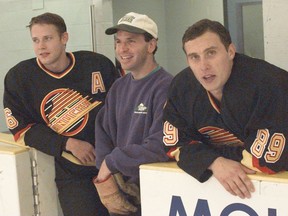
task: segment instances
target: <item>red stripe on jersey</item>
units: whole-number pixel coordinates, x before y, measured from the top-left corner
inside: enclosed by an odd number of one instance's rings
[[[264,173],[270,174],[274,174],[277,173],[267,167],[266,166],[262,167],[264,166],[260,166],[259,161],[256,157],[253,156],[252,161],[253,166],[255,167]]]
[[[168,152],[166,154],[169,158],[174,159],[176,158],[170,154],[173,152],[177,149],[177,147],[173,147],[171,148],[170,148]]]
[[[33,125],[35,124],[28,124],[26,127],[19,131],[14,135],[14,139],[16,143],[18,140],[22,135],[22,134],[27,132],[32,126]]]

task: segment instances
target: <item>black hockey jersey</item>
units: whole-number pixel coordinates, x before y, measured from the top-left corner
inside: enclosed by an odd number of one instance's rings
[[[35,148],[43,152],[61,159],[62,149],[68,138],[71,137],[86,141],[94,145],[95,139],[94,122],[97,113],[102,106],[108,90],[112,84],[119,76],[112,62],[106,57],[100,54],[87,51],[80,51],[67,54],[71,60],[67,69],[61,73],[54,73],[48,70],[35,58],[23,61],[12,68],[7,74],[5,78],[4,88],[4,109],[7,126],[13,134],[15,141]]]
[[[186,68],[175,77],[169,89],[168,100],[164,110],[164,127],[163,131],[164,135],[163,140],[169,156],[175,155],[175,151],[180,150],[179,158],[177,158],[179,167],[202,182],[207,180],[212,174],[210,170],[207,169],[210,165],[217,157],[221,156],[238,161],[241,161],[248,166],[247,159],[251,159],[251,166],[263,172],[270,173],[286,170],[288,170],[288,146],[285,141],[288,137],[288,73],[281,69],[264,61],[258,59],[254,59],[240,54],[236,54],[232,70],[231,75],[224,87],[223,92],[223,96],[220,104],[202,87],[193,74],[190,68]],[[242,155],[250,156],[244,159]]]

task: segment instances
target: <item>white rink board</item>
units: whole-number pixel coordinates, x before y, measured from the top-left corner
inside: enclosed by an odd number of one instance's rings
[[[11,134],[4,133],[0,133],[0,216],[32,216],[39,212],[39,216],[63,216],[61,208],[59,204],[56,185],[54,180],[55,176],[54,159],[53,157],[31,148],[20,146],[14,142]],[[37,201],[38,207],[35,209],[33,191],[33,186],[32,163],[35,165],[34,171],[37,175],[37,192],[38,196]]]
[[[31,174],[30,160],[28,150],[21,150],[20,147],[13,147],[8,149],[8,145],[0,142],[0,216],[17,216],[34,215],[32,183]],[[6,152],[2,151],[5,149]]]
[[[288,216],[288,204],[287,200],[288,194],[288,178],[278,180],[272,177],[270,182],[267,180],[270,176],[265,178],[266,180],[259,180],[260,176],[252,180],[256,190],[250,199],[242,199],[229,194],[217,180],[213,176],[206,183],[200,183],[192,177],[179,169],[175,163],[157,163],[153,164],[141,165],[140,170],[141,198],[142,208],[142,216],[213,216]]]

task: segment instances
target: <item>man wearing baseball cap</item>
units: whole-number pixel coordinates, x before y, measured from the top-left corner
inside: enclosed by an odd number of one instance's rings
[[[99,194],[101,201],[107,208],[111,215],[118,215],[141,216],[139,185],[139,165],[146,163],[159,162],[168,160],[163,148],[162,137],[162,111],[166,98],[168,88],[173,77],[163,68],[157,64],[154,55],[157,49],[158,31],[156,23],[146,15],[130,12],[121,18],[116,25],[106,30],[105,33],[109,35],[114,34],[116,57],[126,74],[115,82],[109,91],[103,107],[97,115],[95,133],[96,165],[99,169],[98,176],[95,176],[94,183]]]

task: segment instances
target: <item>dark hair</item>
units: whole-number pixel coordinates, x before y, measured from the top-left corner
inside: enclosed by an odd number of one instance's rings
[[[50,24],[56,26],[57,30],[61,36],[65,31],[66,33],[67,29],[64,19],[60,16],[59,15],[47,12],[47,13],[42,14],[32,18],[30,21],[29,25],[26,27],[29,27],[31,31],[32,26],[36,24]]]
[[[191,26],[186,30],[182,38],[182,47],[185,53],[185,51],[184,46],[186,42],[195,39],[200,36],[209,31],[210,32],[216,33],[219,37],[226,50],[228,50],[229,45],[232,43],[230,34],[228,30],[220,23],[216,21],[212,21],[208,19],[202,19]]]
[[[148,42],[153,39],[155,38],[150,34],[151,33],[146,32],[142,35],[144,35],[144,39],[147,43]],[[155,50],[153,52],[154,56],[158,48],[158,46],[156,46]]]

